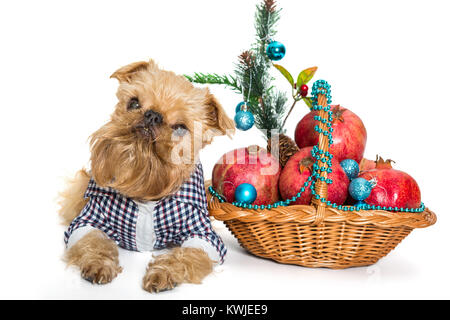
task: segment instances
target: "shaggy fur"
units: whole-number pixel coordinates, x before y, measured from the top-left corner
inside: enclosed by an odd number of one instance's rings
[[[170,253],[162,255],[156,257],[154,262],[150,262],[147,268],[147,272],[143,280],[143,287],[146,291],[155,292],[174,288],[177,284],[186,282],[199,284],[205,276],[212,272],[213,268],[213,261],[209,259],[208,255],[201,249],[195,248],[174,248]]]
[[[118,69],[111,77],[119,80],[119,87],[117,92],[118,102],[110,120],[90,137],[91,163],[91,172],[82,169],[69,184],[67,190],[61,194],[60,215],[64,223],[68,224],[79,214],[86,202],[83,196],[91,175],[98,185],[115,189],[125,196],[141,201],[157,200],[176,192],[184,181],[188,179],[194,167],[200,149],[211,142],[214,136],[232,134],[234,130],[234,123],[227,116],[215,97],[205,88],[196,88],[182,76],[158,68],[151,59],[149,62],[137,62]],[[202,249],[177,248],[165,255],[157,256],[155,263],[150,263],[143,282],[144,289],[153,292],[169,289],[175,285],[184,282],[199,283],[212,269],[213,262]],[[78,266],[83,277],[95,283],[108,283],[122,270],[119,264],[116,244],[100,231],[92,231],[67,250],[65,258],[68,264]],[[144,113],[151,110],[160,115],[162,119],[157,124],[149,126]],[[139,101],[139,108],[129,108],[132,99]],[[185,134],[179,135],[177,130],[180,126],[185,129]]]
[[[66,190],[59,194],[59,199],[58,203],[60,207],[59,214],[64,225],[69,225],[73,219],[77,216],[86,204],[88,200],[83,198],[85,192],[89,182],[90,176],[85,169],[81,169],[83,170],[78,171],[73,179],[68,179],[66,182]]]
[[[119,266],[118,249],[114,241],[108,238],[104,233],[99,230],[94,230],[90,232],[76,243],[67,251],[64,258],[67,264],[79,267],[83,278],[95,284],[103,284],[111,282],[123,269]]]

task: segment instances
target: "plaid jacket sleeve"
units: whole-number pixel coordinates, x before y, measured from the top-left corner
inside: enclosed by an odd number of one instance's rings
[[[104,206],[103,203],[103,199],[100,197],[92,197],[85,206],[82,210],[80,214],[72,221],[64,235],[64,240],[67,246],[70,237],[74,231],[78,229],[83,227],[88,226],[95,228],[104,232],[110,238],[118,242],[119,242],[118,236],[113,229],[110,224],[108,220],[104,215],[103,210]]]
[[[179,234],[179,238],[177,242],[183,243],[191,239],[199,239],[203,240],[211,247],[217,252],[219,259],[218,263],[222,264],[224,262],[224,258],[227,252],[227,250],[222,240],[216,233],[213,229],[210,222],[209,215],[208,211],[204,208],[189,204],[185,203],[178,204],[182,207],[185,207],[186,212],[191,212],[191,214],[187,220],[183,225],[186,226],[183,231]]]

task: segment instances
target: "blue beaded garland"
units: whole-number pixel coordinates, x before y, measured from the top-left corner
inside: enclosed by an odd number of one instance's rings
[[[358,176],[359,172],[359,166],[357,162],[355,160],[351,159],[344,159],[340,164],[342,168],[346,174],[349,179],[351,180],[355,179]]]
[[[257,196],[257,192],[255,187],[252,185],[248,183],[243,183],[238,186],[235,190],[234,197],[235,195],[235,201],[241,203],[246,204],[250,204],[254,202]]]
[[[271,41],[268,45],[266,49],[266,53],[270,60],[276,61],[280,60],[285,56],[286,50],[285,46],[280,42],[276,41]]]
[[[237,128],[244,131],[249,130],[254,124],[255,119],[252,113],[248,111],[240,111],[238,112],[237,112],[234,118],[235,123]]]

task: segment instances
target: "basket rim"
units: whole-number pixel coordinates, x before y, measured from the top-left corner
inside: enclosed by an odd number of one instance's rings
[[[323,217],[318,217],[318,208],[314,205],[293,205],[282,207],[267,209],[257,210],[238,207],[226,202],[222,203],[213,197],[208,202],[208,209],[211,216],[220,221],[238,220],[244,222],[269,222],[278,223],[295,222],[304,225],[316,225],[325,222],[344,222],[353,225],[373,225],[386,228],[404,226],[412,228],[423,228],[428,227],[436,223],[437,215],[427,207],[422,213],[393,212],[392,211],[378,210],[344,211],[329,207],[324,207]]]

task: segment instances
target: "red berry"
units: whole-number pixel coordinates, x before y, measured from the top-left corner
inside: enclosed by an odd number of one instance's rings
[[[306,97],[308,93],[308,89],[309,89],[307,85],[305,84],[303,84],[300,88],[300,94],[302,97]]]

